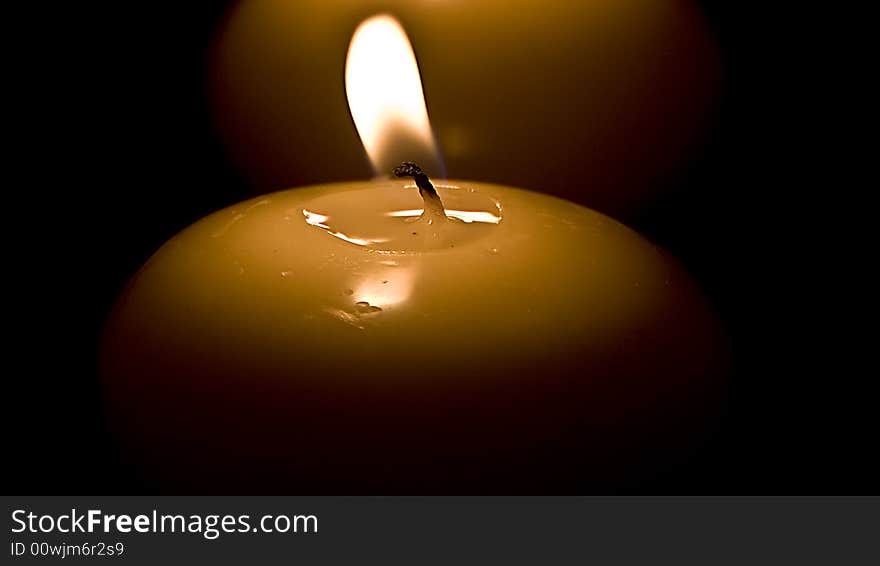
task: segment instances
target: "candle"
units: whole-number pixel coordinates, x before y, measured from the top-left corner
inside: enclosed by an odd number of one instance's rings
[[[570,202],[517,188],[464,180],[431,181],[417,165],[407,162],[394,170],[401,178],[319,185],[272,193],[209,215],[168,241],[132,279],[108,320],[101,360],[110,415],[127,454],[150,479],[173,488],[235,491],[460,492],[540,492],[626,485],[654,472],[656,456],[680,450],[701,428],[726,362],[718,323],[688,275],[666,254],[615,220]],[[348,69],[349,98],[368,97],[351,107],[358,131],[374,164],[409,145],[389,142],[386,136],[433,142],[412,129],[429,127],[423,101],[402,103],[394,97],[399,90],[421,94],[417,66],[400,62],[386,80],[399,80],[387,98]],[[369,65],[413,56],[407,39],[394,20],[380,16],[365,23],[353,39],[348,62]]]
[[[438,1],[400,0],[245,0],[228,13],[214,45],[210,81],[215,120],[224,143],[239,168],[260,192],[319,182],[363,178],[371,174],[355,137],[338,135],[349,127],[345,95],[339,85],[348,39],[361,21],[380,10],[388,10],[402,21],[416,46],[432,121],[451,175],[521,186],[567,198],[620,218],[639,213],[646,202],[652,202],[698,143],[717,99],[720,69],[718,49],[696,2],[692,0],[448,0]],[[433,175],[442,175],[421,158],[411,156]]]

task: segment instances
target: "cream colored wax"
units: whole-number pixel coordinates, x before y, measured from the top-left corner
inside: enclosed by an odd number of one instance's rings
[[[208,216],[169,240],[141,269],[126,288],[108,322],[101,358],[110,413],[126,452],[150,480],[176,488],[212,490],[382,493],[543,492],[615,487],[653,475],[660,454],[672,454],[698,432],[725,365],[717,323],[690,279],[665,253],[616,221],[570,202],[519,189],[467,181],[436,184],[450,219],[421,218],[422,200],[411,182],[391,180],[314,186],[265,195]]]

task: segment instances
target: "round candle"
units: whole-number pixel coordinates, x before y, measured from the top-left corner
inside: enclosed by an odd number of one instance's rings
[[[696,2],[692,0],[434,0],[249,0],[237,3],[223,23],[216,40],[210,82],[215,122],[232,159],[261,192],[299,185],[369,177],[370,172],[356,138],[339,134],[350,129],[346,98],[338,83],[350,36],[362,20],[384,10],[402,20],[416,47],[435,135],[442,146],[450,175],[526,187],[573,200],[613,215],[636,214],[670,184],[661,182],[691,155],[716,102],[720,72],[718,48]],[[444,176],[423,158],[411,154],[400,158],[418,161],[432,176]],[[575,174],[582,182],[568,182]]]
[[[616,221],[573,203],[521,189],[467,181],[436,182],[446,216],[430,214],[411,179],[321,185],[272,193],[212,214],[170,239],[139,271],[123,293],[108,322],[102,352],[102,367],[110,414],[127,453],[150,480],[177,488],[235,491],[273,490],[396,493],[572,491],[587,486],[619,486],[654,473],[656,456],[680,448],[691,439],[724,371],[725,359],[718,323],[694,284],[668,255]]]

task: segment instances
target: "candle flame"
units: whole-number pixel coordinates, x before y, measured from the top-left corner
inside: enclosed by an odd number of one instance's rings
[[[443,176],[439,155],[430,125],[417,61],[406,33],[398,21],[389,15],[377,15],[362,22],[353,35],[348,51],[345,74],[346,92],[350,111],[358,133],[376,173],[385,174],[402,161],[418,161],[430,174]]]

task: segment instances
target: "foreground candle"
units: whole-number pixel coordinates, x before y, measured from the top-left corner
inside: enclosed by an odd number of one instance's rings
[[[315,186],[274,193],[222,210],[196,223],[166,243],[132,279],[109,320],[101,359],[111,417],[128,454],[151,480],[179,488],[233,491],[325,491],[369,493],[544,492],[614,487],[654,474],[657,455],[679,449],[704,427],[701,420],[725,366],[718,325],[691,280],[666,254],[614,220],[570,202],[510,187],[462,181],[435,183],[446,217],[431,214],[411,180],[392,180]]]

